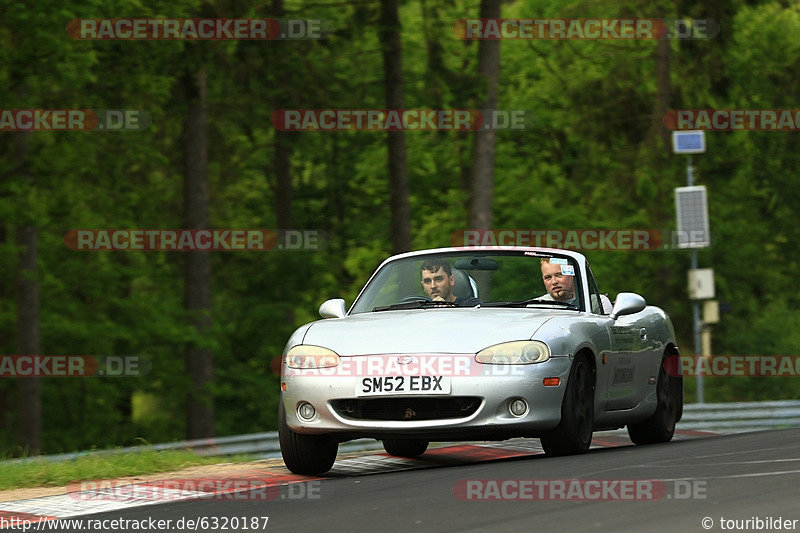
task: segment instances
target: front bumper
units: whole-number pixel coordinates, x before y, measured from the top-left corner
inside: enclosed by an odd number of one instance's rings
[[[358,438],[422,438],[429,440],[501,439],[525,436],[535,437],[557,425],[561,418],[561,407],[571,363],[571,357],[556,356],[543,363],[524,365],[484,365],[486,372],[480,375],[450,376],[450,393],[443,395],[428,395],[386,394],[374,397],[358,397],[355,390],[363,376],[328,376],[312,373],[305,375],[301,370],[282,376],[282,392],[287,424],[294,432],[306,434],[331,434],[342,441]],[[529,407],[521,416],[512,415],[508,406],[516,399],[524,399]],[[311,419],[305,420],[298,415],[298,406],[307,402],[317,411]],[[560,385],[544,386],[543,379],[560,377]]]

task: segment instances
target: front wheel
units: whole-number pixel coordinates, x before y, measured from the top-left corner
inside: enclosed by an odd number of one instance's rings
[[[411,439],[388,439],[383,441],[383,447],[387,453],[394,456],[412,458],[422,455],[426,451],[430,441],[425,440]]]
[[[279,426],[279,441],[282,455],[285,465],[291,472],[301,475],[313,475],[325,473],[330,470],[335,461],[338,450],[338,442],[330,437],[322,435],[307,435],[296,433],[289,428],[286,422],[286,417],[283,399],[280,399],[278,412]]]
[[[673,376],[666,369],[669,356],[665,356],[661,365],[658,377],[656,393],[657,397],[657,408],[651,417],[641,423],[628,425],[628,433],[632,442],[636,444],[648,444],[669,442],[673,437],[676,423],[680,418],[683,406],[683,384],[681,376]]]
[[[593,430],[595,379],[594,372],[586,356],[581,355],[576,357],[571,368],[562,405],[561,420],[558,426],[540,438],[544,452],[549,456],[558,456],[580,454],[588,452],[591,442]]]

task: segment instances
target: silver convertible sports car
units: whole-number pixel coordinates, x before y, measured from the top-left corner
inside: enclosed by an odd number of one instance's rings
[[[670,441],[683,410],[683,380],[665,371],[665,359],[679,355],[672,324],[665,312],[632,293],[619,293],[613,304],[601,293],[583,254],[559,249],[504,247],[428,249],[389,257],[377,268],[348,311],[342,298],[325,301],[318,309],[323,319],[301,326],[289,339],[282,358],[279,412],[279,437],[284,462],[294,474],[323,474],[333,466],[340,442],[363,437],[381,440],[387,453],[410,458],[424,454],[430,441],[497,440],[519,437],[539,438],[546,455],[584,454],[589,449],[593,431],[627,427],[632,442],[642,444]]]

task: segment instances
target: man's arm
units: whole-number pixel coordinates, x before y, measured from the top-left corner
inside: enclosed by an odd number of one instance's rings
[[[478,306],[482,304],[481,300],[475,297],[469,297],[465,298],[457,298],[455,302],[457,306],[462,307],[473,307]]]
[[[611,313],[613,306],[608,296],[604,294],[600,295],[602,305],[603,313],[607,315]]]

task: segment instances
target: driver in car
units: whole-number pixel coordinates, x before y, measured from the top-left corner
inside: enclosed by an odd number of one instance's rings
[[[471,307],[482,304],[479,299],[471,296],[465,298],[456,296],[452,291],[455,285],[455,281],[450,264],[445,260],[437,258],[423,262],[421,269],[421,281],[426,294],[434,301],[443,301],[452,302],[459,306]]]

